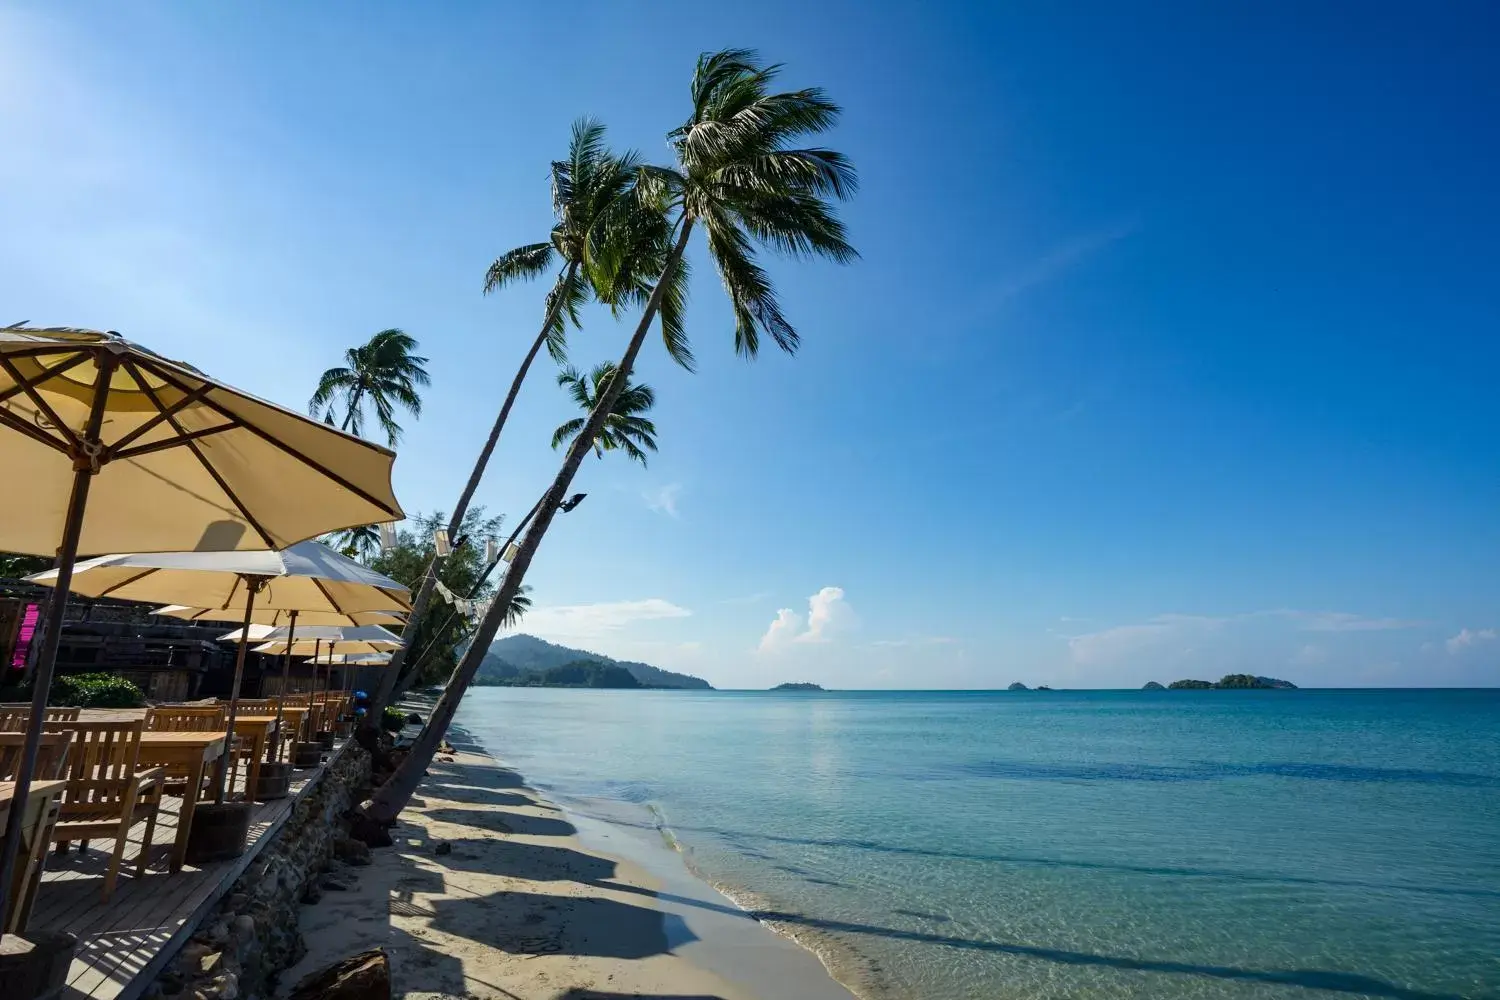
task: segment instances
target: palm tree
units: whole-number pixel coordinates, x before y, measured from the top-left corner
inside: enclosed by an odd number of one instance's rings
[[[647,465],[646,450],[656,452],[655,427],[650,420],[640,415],[654,407],[654,390],[643,384],[629,385],[618,395],[602,429],[594,441],[594,452],[602,459],[604,451],[623,450],[632,459]],[[612,362],[598,364],[586,377],[570,365],[557,375],[557,381],[586,414],[592,412],[599,397],[607,392],[616,370]],[[557,428],[552,439],[552,447],[556,449],[577,437],[588,422],[586,417],[569,420]]]
[[[855,169],[841,153],[818,147],[794,148],[796,140],[830,130],[841,113],[819,88],[777,93],[769,89],[780,67],[762,65],[748,49],[700,55],[691,86],[692,111],[686,123],[668,135],[677,156],[676,167],[644,167],[636,191],[644,207],[659,210],[672,240],[639,322],[617,368],[619,374],[599,396],[585,426],[573,442],[507,572],[490,613],[485,616],[425,728],[397,770],[376,795],[367,814],[376,823],[392,823],[415,790],[502,620],[500,613],[517,591],[576,473],[626,385],[648,330],[667,302],[679,307],[684,255],[694,228],[701,226],[736,317],[735,344],[738,353],[754,358],[763,334],[790,354],[799,346],[798,333],[782,313],[771,280],[755,258],[756,245],[799,258],[819,256],[846,263],[858,257],[828,199],[846,199],[856,190]],[[608,288],[604,297],[623,298],[624,289]]]
[[[379,531],[377,525],[363,525],[349,528],[336,532],[322,539],[324,543],[350,558],[364,560],[378,552],[380,548]]]
[[[323,372],[308,409],[316,415],[321,408],[325,423],[334,424],[335,402],[343,404],[344,414],[340,429],[363,436],[365,402],[371,404],[392,448],[399,442],[402,429],[394,418],[396,406],[402,407],[418,418],[421,412],[421,399],[417,388],[427,386],[430,380],[425,368],[428,359],[413,354],[419,343],[401,330],[392,328],[378,332],[366,344],[348,349],[345,354],[346,366],[331,368]]]
[[[644,300],[661,268],[664,241],[658,214],[641,213],[634,191],[641,163],[635,154],[612,155],[605,146],[605,129],[598,121],[584,118],[573,124],[567,158],[551,163],[552,201],[556,221],[546,241],[524,245],[501,254],[488,268],[483,288],[486,294],[557,269],[540,330],[516,372],[504,402],[453,512],[450,534],[455,534],[480,482],[530,368],[544,345],[557,361],[565,359],[567,322],[578,324],[578,311],[592,296],[612,308]],[[685,343],[679,319],[685,295],[679,282],[663,311],[663,328],[669,351],[690,365],[691,355],[679,352],[677,345]],[[405,648],[395,653],[390,667],[382,673],[369,718],[376,719],[396,687],[406,653]],[[410,622],[419,626],[433,595],[437,573],[435,562],[428,570],[414,598]]]

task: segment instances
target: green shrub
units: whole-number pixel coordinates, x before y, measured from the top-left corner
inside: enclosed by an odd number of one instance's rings
[[[140,707],[145,704],[144,694],[136,684],[122,677],[105,673],[61,675],[53,680],[48,703],[60,705],[101,708],[125,708]]]
[[[386,731],[398,732],[406,725],[406,715],[394,707],[388,706],[383,711],[382,726]]]

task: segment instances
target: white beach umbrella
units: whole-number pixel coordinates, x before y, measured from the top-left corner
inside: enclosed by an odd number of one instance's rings
[[[222,609],[239,608],[242,614],[242,630],[248,630],[256,607],[348,613],[381,610],[409,610],[408,588],[317,542],[302,542],[282,552],[214,552],[136,553],[100,557],[79,563],[72,574],[71,590],[88,596],[184,604]],[[237,657],[227,720],[227,733],[232,737],[248,644],[241,643]],[[60,571],[53,570],[27,577],[29,581],[55,587]],[[222,802],[225,792],[223,781],[232,739],[226,740],[216,801]]]
[[[268,625],[252,623],[249,625],[217,637],[215,641],[224,642],[242,642],[248,637],[249,642],[262,642],[279,631],[277,627]]]
[[[318,627],[298,628],[294,637],[289,635],[287,630],[276,630],[266,637],[263,645],[254,647],[253,652],[281,654],[290,651],[294,656],[313,655],[321,651],[346,654],[383,652],[399,649],[403,644],[400,636],[380,626],[357,626],[353,627]]]
[[[266,633],[276,628],[292,625],[294,615],[298,627],[322,626],[384,625],[388,627],[400,626],[403,620],[400,613],[392,611],[373,611],[344,614],[330,612],[290,610],[261,607],[258,601],[252,615],[252,625],[265,627],[260,631],[252,629],[251,637],[252,641],[263,641]],[[242,609],[202,608],[180,605],[169,605],[153,610],[153,614],[193,622],[241,621],[243,615]],[[222,637],[219,641],[238,641],[238,633]]]
[[[348,614],[373,611],[404,612],[410,609],[408,588],[317,542],[306,541],[277,552],[206,552],[136,553],[105,556],[79,562],[74,569],[70,590],[86,596],[158,603],[169,602],[222,611],[237,610],[242,618],[252,609]],[[58,570],[35,574],[27,580],[48,586],[56,586]]]
[[[30,328],[19,324],[0,329],[0,465],[14,488],[0,493],[0,550],[57,557],[62,591],[66,592],[77,555],[119,551],[244,550],[281,548],[331,530],[400,519],[403,515],[390,487],[392,452],[246,394],[110,333],[70,328]],[[18,769],[14,801],[24,802],[29,793],[67,598],[60,594],[48,604],[33,682],[33,705]],[[0,913],[5,913],[22,825],[10,823],[0,844]]]

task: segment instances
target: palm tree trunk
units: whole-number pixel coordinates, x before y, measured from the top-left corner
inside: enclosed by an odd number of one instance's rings
[[[548,332],[556,321],[564,300],[561,290],[574,280],[578,266],[574,260],[561,275],[554,287],[555,293],[540,332],[520,365],[488,438],[478,457],[464,489],[450,517],[449,537],[457,539],[462,522],[532,364],[547,340]],[[385,706],[389,701],[403,667],[409,647],[404,645],[394,653],[391,663],[381,675],[381,682],[366,718],[366,726],[378,725]],[[415,637],[436,588],[439,562],[435,557],[429,564],[418,591],[403,634]]]
[[[350,400],[347,407],[345,418],[341,427],[341,431],[348,433],[353,420],[355,416],[362,397],[362,390],[357,390]]]
[[[583,431],[575,438],[552,485],[540,502],[535,518],[505,576],[497,596],[475,632],[448,685],[424,727],[398,768],[376,793],[366,814],[378,823],[393,823],[414,793],[505,616],[506,611],[524,581],[524,576],[577,473],[625,386],[650,327],[656,317],[667,286],[686,249],[692,226],[691,218],[684,218],[680,234],[619,365],[617,377],[597,400]]]

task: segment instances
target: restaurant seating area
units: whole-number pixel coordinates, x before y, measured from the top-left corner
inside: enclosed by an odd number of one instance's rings
[[[157,705],[143,710],[66,710],[54,722],[50,708],[25,812],[24,861],[14,876],[7,927],[72,933],[78,937],[64,998],[137,996],[169,956],[251,860],[329,761],[344,749],[341,741],[313,766],[294,771],[285,791],[274,799],[254,803],[246,849],[236,858],[194,864],[187,853],[195,804],[215,796],[225,737],[225,704]],[[236,721],[236,753],[231,754],[225,798],[253,802],[257,767],[261,760],[284,761],[293,743],[307,742],[312,707],[346,732],[352,719],[347,693],[337,691],[254,706]],[[6,728],[0,734],[0,821],[8,820],[10,787],[20,756],[23,734]],[[29,714],[29,707],[0,706],[0,723],[14,726],[17,713]],[[277,738],[274,727],[277,708],[281,708],[285,738]]]

